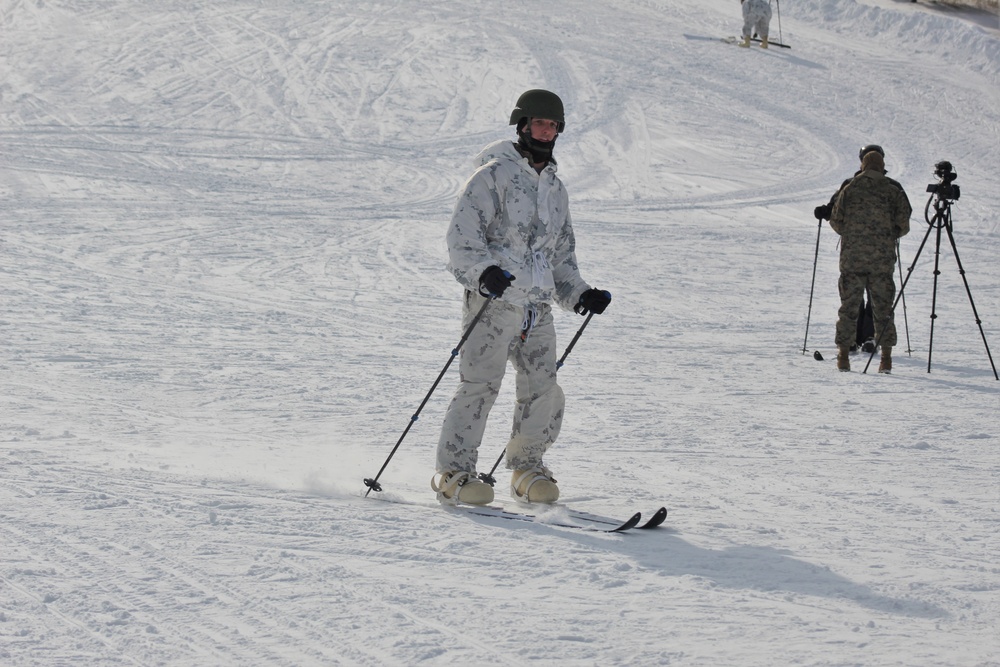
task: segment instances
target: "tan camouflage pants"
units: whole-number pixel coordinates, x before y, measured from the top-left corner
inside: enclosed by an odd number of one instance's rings
[[[891,267],[888,272],[866,273],[842,272],[838,284],[841,300],[836,329],[835,342],[838,347],[849,347],[855,343],[857,332],[857,320],[866,285],[869,289],[875,329],[875,338],[881,346],[896,346],[897,336],[892,316],[886,324],[885,319],[890,313],[895,297],[895,286]]]
[[[476,473],[479,449],[490,411],[498,394],[509,361],[516,371],[516,399],[511,436],[506,446],[507,468],[520,469],[541,465],[544,453],[558,436],[563,416],[564,395],[557,383],[555,331],[551,306],[539,305],[537,323],[525,342],[521,338],[524,308],[496,301],[489,305],[460,352],[460,384],[447,410],[438,445],[436,467],[438,472],[457,470]],[[463,311],[463,331],[467,328],[485,301],[480,295],[467,291]]]

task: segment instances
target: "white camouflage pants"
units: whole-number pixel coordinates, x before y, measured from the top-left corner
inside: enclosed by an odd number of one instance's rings
[[[759,38],[763,39],[768,37],[769,32],[769,22],[772,16],[772,11],[768,0],[745,0],[742,6],[742,11],[744,19],[744,23],[742,34],[745,37],[750,37],[755,31]]]
[[[495,301],[489,305],[460,352],[460,384],[447,410],[438,445],[436,466],[437,472],[454,471],[476,472],[478,453],[490,411],[498,394],[509,361],[516,370],[516,399],[511,436],[506,446],[507,468],[523,469],[541,465],[544,453],[558,436],[564,412],[564,395],[557,383],[555,331],[551,306],[539,305],[537,321],[526,341],[520,340],[525,309],[500,301]],[[463,332],[484,304],[484,297],[466,290],[463,312]]]

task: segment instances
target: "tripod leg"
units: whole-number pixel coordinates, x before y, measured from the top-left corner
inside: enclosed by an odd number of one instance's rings
[[[909,334],[907,312],[905,298],[901,293],[901,299],[904,317],[904,327],[907,344],[907,354],[910,355],[912,351]],[[897,256],[897,263],[901,284],[903,281],[900,245],[898,238],[896,242]]]
[[[936,312],[936,298],[937,294],[938,278],[940,274],[939,265],[940,252],[941,232],[942,225],[936,225],[937,231],[936,237],[935,260],[933,274],[932,304],[930,332],[928,354],[928,361],[927,372],[931,373],[931,364],[935,321],[937,317]]]
[[[970,302],[971,307],[983,341],[988,357],[996,379],[1000,381],[1000,375],[998,375],[996,366],[990,352],[981,321],[974,303],[969,284],[966,277],[966,273],[960,259],[956,243],[954,238],[949,209],[949,215],[948,222],[946,227],[949,239],[956,261],[961,276]]]

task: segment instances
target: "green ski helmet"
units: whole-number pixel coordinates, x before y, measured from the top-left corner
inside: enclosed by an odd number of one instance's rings
[[[883,149],[880,145],[874,144],[870,144],[862,147],[859,152],[859,160],[863,160],[864,156],[869,152],[873,151],[879,153],[884,159],[885,153]]]
[[[509,125],[520,125],[522,119],[533,118],[541,118],[556,121],[558,125],[558,132],[563,132],[565,126],[563,102],[556,94],[546,90],[538,89],[534,89],[524,92],[518,99],[516,105],[511,114]]]

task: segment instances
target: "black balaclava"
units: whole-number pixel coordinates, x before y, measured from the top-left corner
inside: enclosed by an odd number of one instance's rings
[[[523,118],[517,123],[518,144],[519,148],[531,155],[531,159],[533,163],[550,162],[556,162],[552,154],[556,139],[559,137],[557,133],[552,141],[545,142],[535,139],[531,136],[528,128],[529,118]]]

